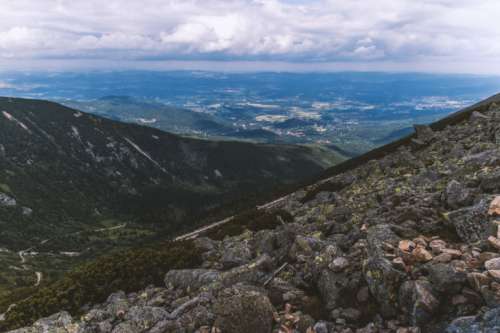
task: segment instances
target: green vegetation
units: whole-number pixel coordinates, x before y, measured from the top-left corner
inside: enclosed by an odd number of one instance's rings
[[[185,242],[165,243],[154,247],[123,251],[104,256],[90,263],[83,265],[68,273],[60,280],[38,290],[28,298],[21,301],[6,315],[6,320],[0,323],[0,331],[9,330],[28,325],[38,319],[63,310],[68,311],[73,314],[78,314],[83,305],[103,302],[111,293],[121,290],[128,292],[140,290],[151,284],[162,285],[165,273],[170,269],[193,268],[201,264],[201,256],[190,241]],[[29,290],[22,290],[22,297],[29,295]],[[17,300],[21,299],[18,294]]]

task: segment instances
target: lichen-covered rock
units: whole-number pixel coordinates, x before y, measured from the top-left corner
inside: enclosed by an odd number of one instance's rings
[[[461,183],[455,180],[451,180],[453,181],[449,182],[444,193],[444,199],[446,200],[446,204],[452,209],[457,209],[470,204],[473,198],[470,190],[465,186]]]
[[[407,317],[411,326],[425,326],[432,317],[439,309],[439,301],[432,291],[432,285],[426,281],[412,281],[410,280],[403,283],[399,291],[399,303]]]
[[[484,199],[475,205],[450,212],[447,216],[447,218],[453,226],[462,240],[466,242],[474,242],[485,239],[488,237],[490,230],[489,217],[487,213],[489,208],[489,204],[491,200]]]
[[[459,291],[467,280],[467,276],[466,271],[462,269],[451,264],[438,263],[430,265],[428,269],[429,273],[429,279],[432,284],[433,288],[441,292],[448,293],[455,293]]]
[[[49,317],[41,319],[34,323],[32,327],[12,331],[12,333],[75,333],[83,333],[87,332],[84,325],[75,323],[71,315],[64,311],[63,312],[57,313]]]
[[[167,287],[184,289],[197,290],[202,287],[209,284],[214,282],[220,279],[220,272],[216,270],[202,269],[186,269],[184,270],[172,270],[167,273],[164,280],[165,284]]]
[[[271,333],[273,326],[273,317],[274,309],[269,299],[262,290],[242,285],[223,290],[220,294],[214,306],[215,319],[214,326],[224,332],[231,333],[254,332]]]
[[[399,288],[406,274],[392,267],[391,262],[384,258],[373,257],[373,258],[368,259],[363,268],[366,281],[371,293],[378,303],[380,307],[380,311],[381,315],[387,318],[394,317],[398,313],[397,304],[398,294]]]
[[[247,241],[234,241],[232,242],[228,242],[223,245],[222,256],[220,261],[223,267],[227,269],[235,267],[240,266],[249,262],[252,258],[252,251]]]

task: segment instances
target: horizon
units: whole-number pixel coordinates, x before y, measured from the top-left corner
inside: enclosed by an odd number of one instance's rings
[[[299,64],[304,66],[298,66],[294,67],[295,63],[280,63],[284,66],[276,68],[275,63],[268,63],[264,66],[243,67],[230,66],[233,62],[218,61],[210,62],[199,62],[182,66],[182,61],[170,63],[162,63],[161,66],[151,66],[149,62],[147,67],[140,66],[126,67],[122,67],[118,66],[114,68],[97,66],[85,67],[74,67],[70,66],[63,68],[60,66],[32,66],[14,69],[8,69],[0,67],[0,73],[17,75],[22,74],[26,75],[48,73],[55,75],[60,74],[85,74],[122,73],[126,72],[149,73],[202,73],[225,74],[294,74],[315,74],[319,75],[338,74],[358,74],[405,75],[454,76],[494,78],[500,78],[500,73],[487,71],[482,72],[464,71],[433,71],[429,69],[412,69],[358,68],[338,68],[325,66],[326,64],[322,64],[321,68],[312,64]],[[238,61],[237,66],[242,65]],[[0,83],[4,83],[1,78]],[[218,64],[221,66],[212,66]],[[255,65],[252,61],[250,64]]]

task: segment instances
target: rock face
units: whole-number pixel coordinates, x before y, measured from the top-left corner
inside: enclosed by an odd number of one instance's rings
[[[459,333],[500,332],[500,261],[499,202],[495,175],[500,172],[500,152],[495,133],[500,132],[500,111],[496,106],[482,110],[470,119],[436,132],[425,126],[417,128],[418,136],[409,146],[293,193],[262,209],[287,211],[293,218],[274,227],[221,238],[200,237],[194,243],[203,253],[203,263],[199,269],[166,271],[165,286],[148,288],[133,294],[117,293],[101,304],[88,309],[79,320],[64,312],[42,320],[16,333],[39,332],[130,332],[153,333],[171,332],[224,333],[228,332],[331,333],[397,333],[436,332]]]

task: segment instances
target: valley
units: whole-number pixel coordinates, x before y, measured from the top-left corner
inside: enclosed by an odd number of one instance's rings
[[[211,141],[182,137],[153,128],[114,121],[42,100],[0,98],[0,248],[0,263],[5,269],[0,270],[0,298],[13,290],[42,285],[56,279],[71,267],[111,251],[118,251],[141,244],[173,237],[179,233],[262,199],[274,191],[318,174],[327,167],[343,160],[343,156],[318,147],[262,144],[231,141]]]

